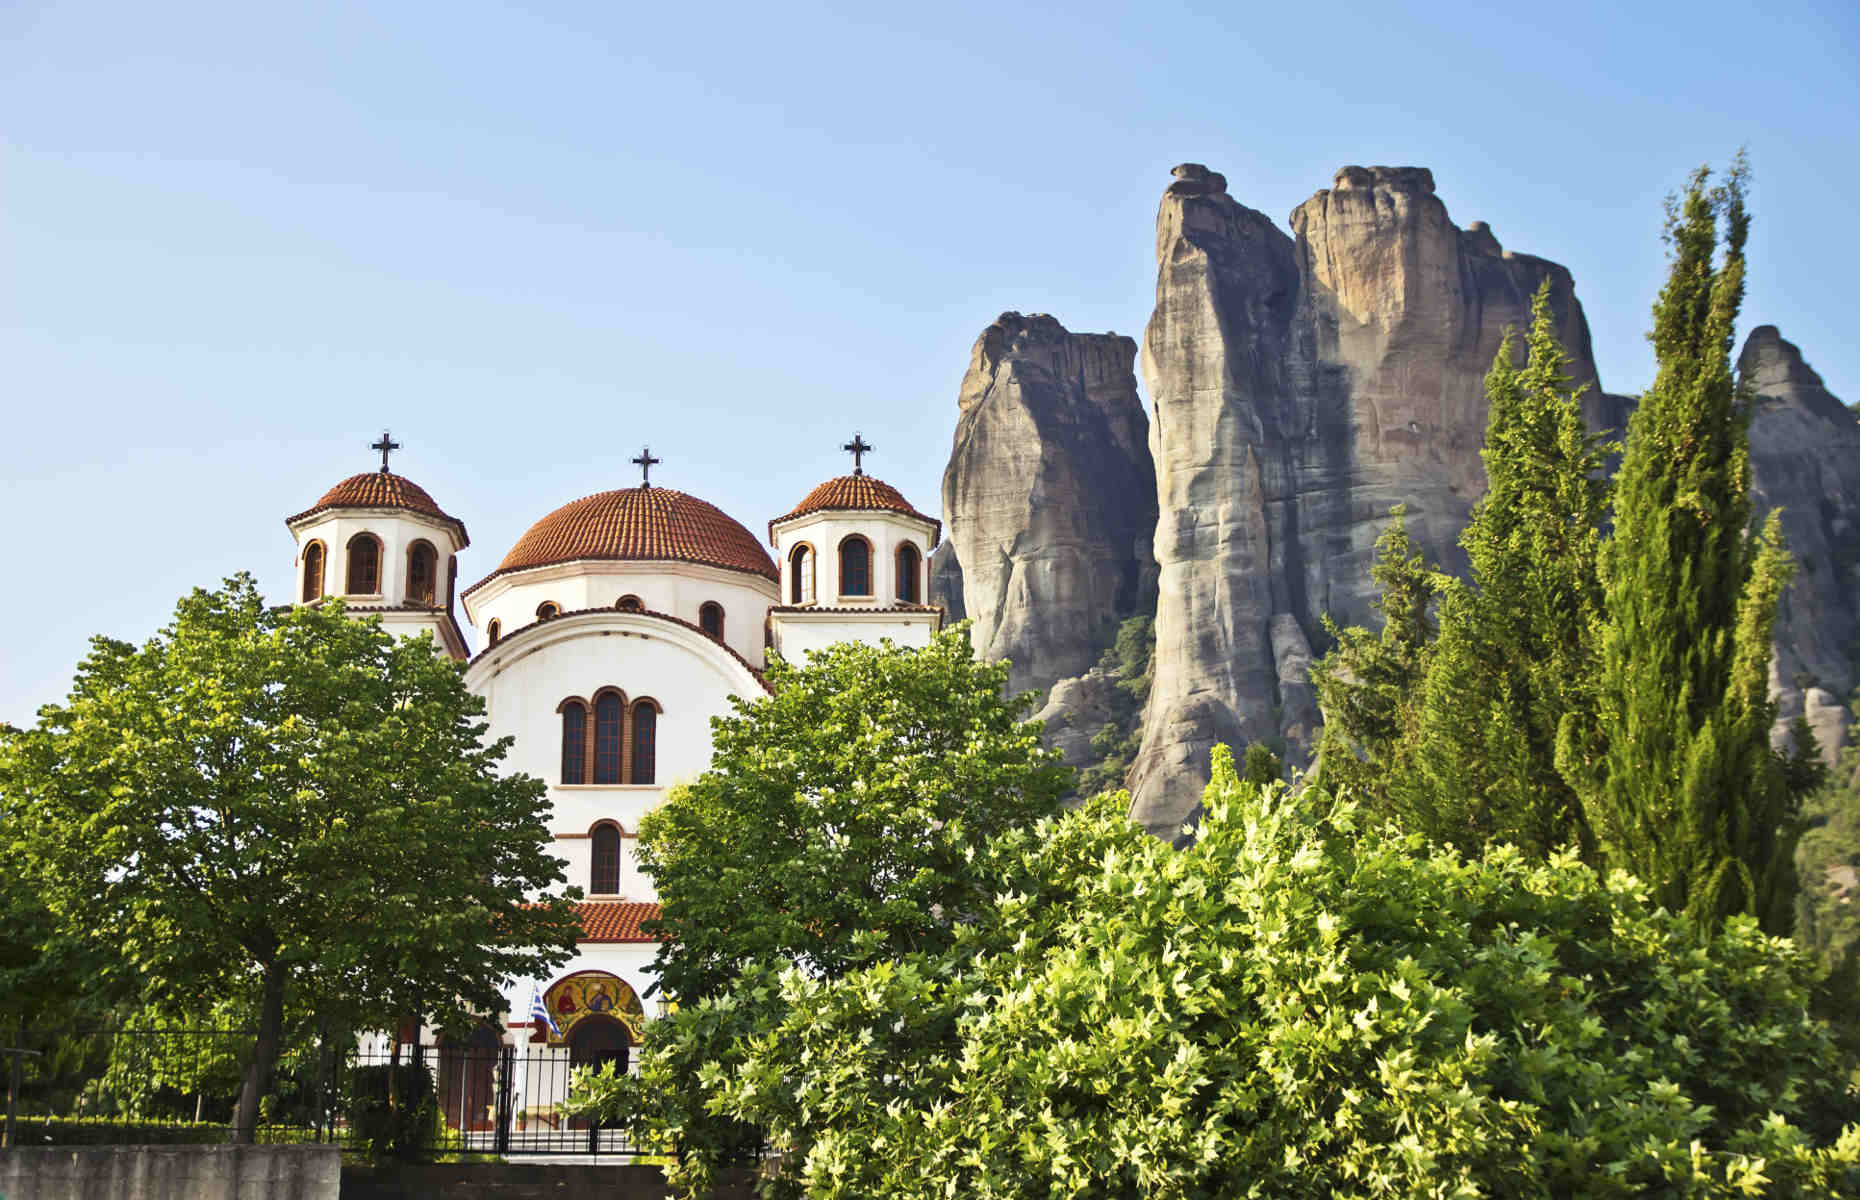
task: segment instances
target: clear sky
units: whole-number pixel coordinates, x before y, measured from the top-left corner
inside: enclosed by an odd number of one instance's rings
[[[1647,308],[1661,277],[1660,201],[1691,169],[1748,145],[1754,169],[1749,325],[1777,323],[1844,399],[1860,399],[1853,285],[1860,277],[1860,20],[1852,3],[1269,4],[855,4],[101,3],[12,1],[0,15],[0,362],[4,362],[0,719],[21,722],[62,694],[93,632],[140,640],[166,620],[177,595],[246,568],[279,600],[289,597],[293,544],[281,520],[375,459],[366,447],[386,425],[406,447],[394,464],[470,527],[461,585],[485,575],[529,524],[568,499],[637,480],[627,461],[647,441],[664,461],[654,480],[704,496],[756,530],[846,463],[836,448],[857,428],[879,447],[867,466],[934,512],[970,343],[1001,310],[1049,311],[1075,330],[1140,334],[1154,297],[1153,213],[1172,164],[1191,159],[1226,173],[1234,196],[1280,220],[1346,164],[1424,164],[1457,223],[1486,219],[1506,247],[1568,264],[1588,314],[1605,387],[1632,393],[1648,382]]]

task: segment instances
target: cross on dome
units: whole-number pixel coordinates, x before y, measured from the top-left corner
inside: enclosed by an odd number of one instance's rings
[[[854,438],[841,446],[842,450],[850,453],[854,456],[855,466],[854,475],[863,475],[862,464],[863,454],[876,450],[874,446],[864,441],[861,433],[856,432]]]
[[[664,461],[652,455],[649,446],[642,448],[641,454],[630,460],[633,464],[639,465],[642,470],[642,488],[650,488],[649,476],[651,467]]]
[[[381,439],[375,443],[371,444],[370,448],[380,452],[382,461],[379,469],[381,473],[389,473],[388,461],[390,452],[401,448],[401,444],[393,441],[390,432],[384,429]]]

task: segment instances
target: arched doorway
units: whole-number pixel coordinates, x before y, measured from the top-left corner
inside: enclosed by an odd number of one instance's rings
[[[590,1013],[575,1024],[568,1037],[569,1057],[571,1071],[584,1067],[599,1067],[612,1063],[616,1074],[623,1074],[628,1070],[631,1036],[626,1026],[614,1018],[598,1013]],[[581,1118],[572,1118],[569,1128],[578,1129],[590,1128],[587,1121]]]

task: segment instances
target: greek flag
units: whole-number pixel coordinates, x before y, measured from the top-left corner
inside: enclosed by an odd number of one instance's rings
[[[530,1019],[535,1020],[541,1020],[545,1022],[553,1035],[559,1038],[561,1034],[561,1029],[544,1003],[539,987],[533,984],[530,1011]]]

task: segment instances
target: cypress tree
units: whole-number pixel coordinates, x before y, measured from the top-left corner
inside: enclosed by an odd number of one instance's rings
[[[1598,718],[1591,733],[1573,712],[1563,721],[1560,762],[1579,790],[1606,863],[1638,875],[1657,902],[1710,928],[1732,913],[1751,912],[1772,932],[1788,931],[1794,885],[1792,803],[1780,761],[1770,748],[1767,679],[1775,604],[1790,571],[1775,514],[1754,538],[1749,529],[1748,407],[1734,379],[1729,352],[1743,294],[1748,216],[1745,206],[1746,169],[1741,153],[1721,185],[1711,187],[1709,170],[1695,171],[1683,196],[1668,201],[1669,276],[1654,307],[1655,380],[1632,416],[1616,488],[1613,535],[1602,550],[1603,614],[1599,639]]]
[[[1525,365],[1514,365],[1515,342],[1509,332],[1485,381],[1489,410],[1484,460],[1489,485],[1461,538],[1471,566],[1469,579],[1443,583],[1439,641],[1429,659],[1414,731],[1413,770],[1391,782],[1395,806],[1414,827],[1475,852],[1490,841],[1508,841],[1540,856],[1573,842],[1593,852],[1578,796],[1557,770],[1557,729],[1566,715],[1590,712],[1594,624],[1601,604],[1597,559],[1605,516],[1604,449],[1588,431],[1567,372],[1570,357],[1556,337],[1548,279],[1534,296]]]

